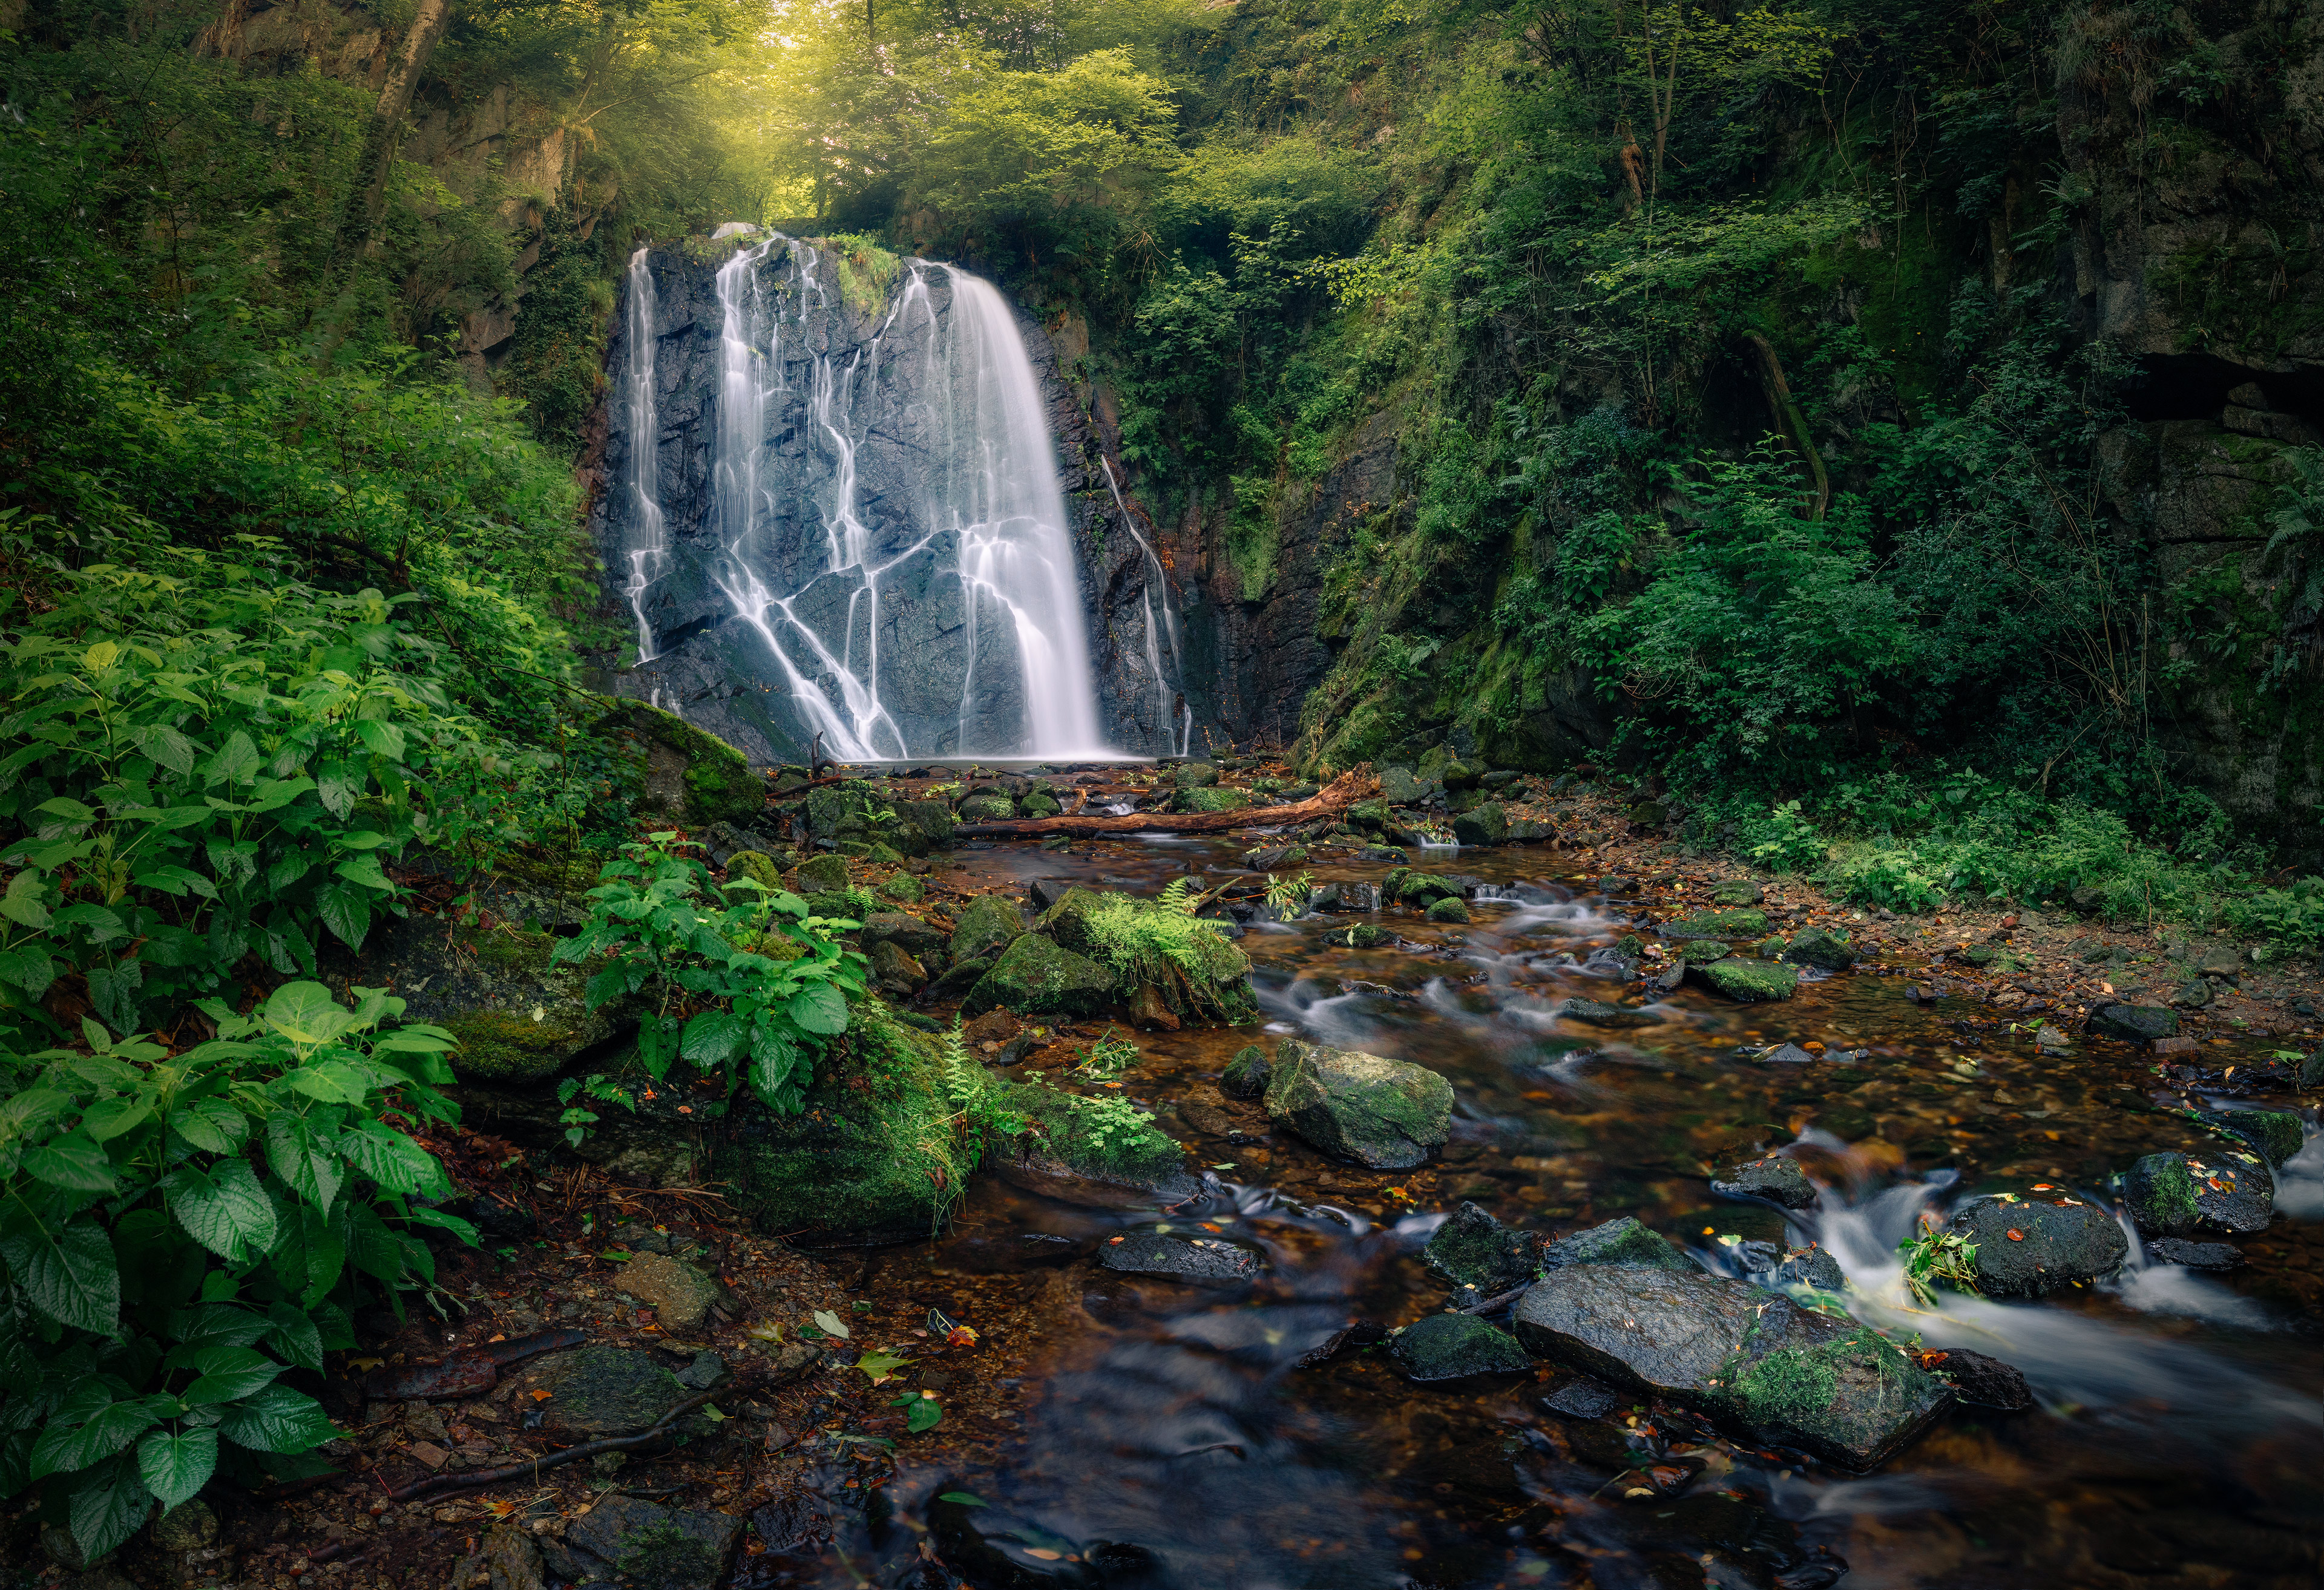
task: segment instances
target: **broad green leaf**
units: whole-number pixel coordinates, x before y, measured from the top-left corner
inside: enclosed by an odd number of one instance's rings
[[[182,896],[189,892],[203,898],[216,899],[217,892],[209,879],[199,873],[180,866],[170,865],[157,868],[137,875],[134,880],[139,887],[152,888],[174,896]]]
[[[325,763],[320,772],[318,786],[319,797],[327,810],[334,816],[344,819],[349,814],[362,792],[366,776],[361,768],[337,762]]]
[[[237,1149],[248,1132],[248,1117],[241,1111],[220,1098],[198,1099],[171,1111],[167,1123],[195,1147],[214,1153],[231,1153]]]
[[[92,943],[102,944],[128,936],[125,925],[115,913],[104,907],[88,904],[77,904],[63,907],[53,914],[52,925],[59,928],[78,926],[87,928]]]
[[[327,986],[311,980],[284,984],[271,995],[260,1015],[268,1027],[302,1046],[319,1045],[337,1037],[354,1024],[354,1015],[337,1001]]]
[[[330,884],[318,891],[316,901],[317,908],[326,925],[352,950],[359,950],[370,925],[371,914],[366,897],[355,888],[346,884]]]
[[[254,813],[272,812],[290,804],[305,794],[317,788],[315,780],[302,777],[290,778],[264,780],[260,783],[249,804],[249,810]]]
[[[28,998],[37,999],[52,985],[55,976],[55,964],[48,954],[36,949],[26,948],[0,952],[0,982],[6,982],[22,990]]]
[[[357,851],[371,850],[389,842],[389,836],[372,831],[355,830],[337,835],[336,842],[347,850]]]
[[[436,1158],[410,1137],[378,1120],[368,1118],[358,1121],[337,1140],[337,1148],[357,1171],[397,1196],[430,1192],[446,1184],[446,1176]]]
[[[337,1432],[314,1400],[278,1383],[266,1386],[242,1402],[224,1408],[218,1429],[226,1439],[256,1451],[299,1454],[334,1438]]]
[[[99,672],[114,666],[122,655],[123,648],[115,642],[106,641],[90,646],[83,654],[80,660],[82,667],[91,672]]]
[[[121,1135],[141,1125],[152,1112],[152,1098],[142,1096],[98,1099],[86,1107],[81,1127],[93,1138],[101,1143]]]
[[[338,863],[334,869],[337,875],[360,887],[383,893],[392,893],[395,887],[383,872],[377,857],[364,854],[352,857]]]
[[[56,1232],[25,1222],[0,1237],[0,1252],[30,1302],[60,1323],[109,1336],[117,1326],[120,1306],[120,1275],[114,1248],[94,1219],[80,1219]]]
[[[424,1205],[415,1205],[410,1209],[409,1218],[414,1224],[430,1226],[451,1233],[467,1245],[477,1245],[478,1233],[471,1223],[460,1218]]]
[[[22,926],[37,931],[51,926],[51,917],[42,898],[47,884],[46,874],[28,869],[16,874],[11,880],[5,896],[0,896],[0,914]]]
[[[851,1338],[851,1330],[835,1313],[828,1310],[815,1310],[811,1316],[816,1327],[829,1336],[844,1339]]]
[[[184,1165],[164,1176],[161,1184],[173,1215],[189,1236],[232,1264],[242,1264],[248,1251],[271,1252],[277,1233],[273,1206],[264,1194],[248,1161],[237,1157],[220,1160],[208,1172]]]
[[[872,1384],[876,1386],[895,1378],[894,1371],[913,1362],[910,1358],[883,1351],[873,1351],[859,1357],[854,1366],[870,1376]]]
[[[62,818],[68,821],[85,823],[95,821],[99,814],[96,810],[77,800],[67,797],[56,797],[42,803],[33,808],[36,813]]]
[[[166,1512],[195,1495],[209,1479],[216,1467],[218,1446],[216,1429],[196,1428],[174,1431],[153,1430],[140,1441],[137,1453],[140,1477]]]
[[[345,1175],[336,1152],[307,1118],[285,1108],[267,1117],[265,1135],[269,1165],[288,1186],[318,1210],[329,1211]]]
[[[171,1351],[169,1361],[171,1366],[192,1366],[194,1352],[217,1344],[250,1347],[262,1338],[269,1328],[265,1319],[243,1307],[207,1305],[172,1311],[167,1322],[168,1335],[179,1346]]]
[[[248,783],[264,760],[247,732],[236,729],[221,748],[200,769],[206,783],[211,785]]]
[[[198,746],[174,728],[160,724],[144,724],[133,731],[133,740],[142,752],[161,767],[180,774],[191,773]]]
[[[358,720],[354,726],[357,735],[368,749],[392,760],[401,761],[405,754],[404,734],[399,726],[384,720],[374,718]]]
[[[33,1128],[61,1114],[73,1101],[71,1094],[51,1088],[34,1088],[0,1102],[0,1126],[10,1127],[13,1135],[29,1135]]]
[[[112,1192],[118,1183],[107,1155],[96,1141],[80,1133],[64,1135],[23,1153],[21,1163],[23,1171],[41,1181],[72,1191],[99,1193]]]
[[[118,1547],[142,1527],[152,1512],[152,1499],[139,1474],[134,1453],[123,1452],[100,1466],[71,1494],[68,1513],[72,1536],[87,1559],[94,1560]]]
[[[805,989],[792,1000],[789,1009],[791,1018],[804,1032],[834,1036],[847,1029],[849,1012],[844,996],[825,982]]]
[[[899,1399],[906,1408],[908,1430],[913,1433],[923,1433],[936,1427],[943,1419],[943,1409],[933,1393],[923,1391],[913,1394],[908,1399]]]
[[[288,1082],[295,1090],[327,1103],[360,1104],[371,1091],[372,1082],[368,1073],[337,1059],[318,1058],[286,1074]]]
[[[303,852],[293,851],[278,858],[269,865],[265,877],[266,887],[270,893],[279,894],[303,877],[313,864],[313,858]]]
[[[304,1203],[295,1206],[296,1223],[288,1244],[276,1256],[277,1273],[285,1286],[299,1295],[301,1305],[312,1310],[337,1282],[346,1263],[345,1244],[338,1221]]]
[[[773,1107],[795,1072],[798,1052],[796,1044],[764,1018],[754,1025],[752,1033],[750,1082],[763,1101]]]
[[[271,1383],[285,1367],[250,1347],[220,1344],[197,1349],[191,1359],[198,1377],[177,1395],[189,1406],[199,1406],[238,1400]]]
[[[293,1365],[319,1373],[323,1367],[323,1343],[317,1322],[302,1310],[280,1300],[269,1306],[267,1342]]]
[[[33,1477],[78,1471],[114,1455],[154,1424],[155,1417],[141,1399],[121,1400],[113,1387],[98,1381],[84,1378],[51,1417],[35,1444],[30,1459]]]
[[[713,1010],[696,1016],[687,1022],[681,1039],[680,1051],[683,1057],[701,1068],[724,1063],[745,1041],[748,1032],[746,1021],[730,1012]]]

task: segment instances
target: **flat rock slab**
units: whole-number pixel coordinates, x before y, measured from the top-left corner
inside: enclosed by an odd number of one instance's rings
[[[2085,1032],[2091,1035],[2144,1043],[2179,1034],[2179,1017],[2168,1008],[2134,1006],[2120,1003],[2102,1006],[2092,1011],[2085,1024]]]
[[[2281,1164],[2301,1152],[2304,1143],[2304,1128],[2301,1117],[2290,1112],[2252,1109],[2198,1112],[2196,1118],[2209,1128],[2243,1142],[2273,1164]]]
[[[550,1569],[580,1590],[619,1585],[624,1590],[715,1590],[723,1584],[746,1524],[742,1518],[667,1508],[639,1499],[617,1495],[607,1498],[566,1527],[562,1539],[544,1537],[541,1549]]]
[[[2112,1273],[2127,1256],[2128,1240],[2108,1211],[2068,1199],[1990,1198],[1978,1199],[1955,1212],[1948,1227],[1976,1245],[1975,1272],[1979,1291],[1994,1295],[2037,1296]]]
[[[2239,1267],[2245,1261],[2241,1252],[2231,1245],[2218,1242],[2199,1242],[2180,1238],[2157,1238],[2144,1245],[2145,1254],[2150,1262],[2172,1264],[2205,1271],[2226,1271]]]
[[[1795,1447],[1845,1467],[1868,1470],[1899,1450],[1940,1415],[1951,1401],[1950,1388],[1919,1367],[1908,1352],[1870,1330],[1814,1312],[1738,1279],[1632,1266],[1576,1265],[1553,1271],[1525,1295],[1515,1310],[1515,1334],[1529,1351],[1581,1368],[1595,1377],[1678,1401],[1748,1434],[1754,1441]]]
[[[695,1267],[664,1255],[646,1254],[634,1256],[622,1269],[616,1282],[618,1289],[654,1308],[664,1328],[690,1333],[700,1326],[722,1290],[717,1282]]]
[[[1439,1074],[1410,1062],[1287,1039],[1279,1042],[1264,1100],[1269,1117],[1322,1151],[1376,1169],[1406,1169],[1419,1165],[1447,1140],[1453,1094],[1450,1084]]]
[[[519,1408],[539,1407],[544,1431],[561,1440],[593,1440],[641,1433],[692,1393],[673,1375],[641,1352],[613,1346],[595,1346],[545,1357],[520,1374]],[[533,1399],[530,1392],[547,1391],[547,1399]]]
[[[1099,1249],[1100,1267],[1119,1272],[1207,1284],[1234,1284],[1256,1279],[1266,1268],[1264,1261],[1254,1251],[1221,1240],[1179,1237],[1150,1232],[1136,1232],[1111,1239]]]
[[[1530,1357],[1514,1337],[1478,1318],[1458,1313],[1430,1316],[1406,1328],[1396,1336],[1389,1349],[1400,1370],[1412,1380],[1425,1383],[1464,1379],[1475,1375],[1526,1373],[1531,1366]]]
[[[1636,1393],[1621,1391],[1587,1376],[1576,1375],[1566,1381],[1554,1392],[1541,1399],[1543,1409],[1564,1418],[1581,1420],[1593,1420],[1606,1418],[1634,1402]]]
[[[2154,1236],[2181,1237],[2202,1231],[2240,1236],[2264,1230],[2273,1217],[2273,1181],[2260,1156],[2221,1144],[2218,1151],[2197,1154],[2165,1153],[2143,1156],[2123,1178],[2126,1204],[2143,1234]]]
[[[1968,1349],[1948,1349],[1923,1353],[1919,1360],[1923,1367],[1932,1370],[1951,1384],[1957,1400],[1968,1404],[2006,1411],[2024,1411],[2035,1405],[2029,1386],[2022,1372],[2006,1362]]]
[[[1786,1209],[1805,1209],[1815,1202],[1819,1193],[1797,1161],[1784,1156],[1772,1156],[1738,1164],[1711,1182],[1712,1191],[1725,1197],[1766,1200]]]

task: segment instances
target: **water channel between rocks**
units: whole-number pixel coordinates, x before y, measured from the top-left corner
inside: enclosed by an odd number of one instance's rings
[[[1013,1438],[953,1448],[950,1466],[905,1466],[873,1511],[821,1558],[755,1559],[746,1584],[889,1584],[925,1535],[973,1585],[1229,1587],[1826,1585],[2287,1585],[2315,1582],[2319,1507],[2317,1297],[2324,1282],[2324,1147],[2316,1137],[2279,1178],[2279,1217],[2240,1270],[2218,1278],[2144,1261],[2135,1236],[2121,1278],[2026,1304],[1958,1296],[1916,1310],[1896,1284],[1895,1248],[1923,1209],[2038,1181],[2112,1208],[2105,1180],[2138,1154],[2203,1142],[2143,1052],[2080,1039],[2061,1058],[1969,1001],[1910,1002],[1904,978],[1859,972],[1809,981],[1782,1004],[1738,1006],[1690,988],[1667,997],[1661,1024],[1609,1033],[1555,1016],[1561,998],[1616,996],[1624,902],[1576,892],[1548,852],[1461,851],[1456,865],[1505,891],[1459,928],[1395,913],[1388,948],[1349,949],[1346,916],[1253,928],[1245,938],[1266,1030],[1425,1063],[1454,1085],[1452,1141],[1426,1169],[1391,1174],[1340,1166],[1216,1093],[1217,1077],[1251,1028],[1148,1034],[1121,1089],[1214,1169],[1223,1190],[1176,1211],[1082,1208],[982,1180],[939,1240],[872,1255],[858,1284],[885,1319],[934,1307],[974,1326],[1034,1300],[1043,1328],[996,1346]],[[1963,1407],[1868,1476],[1748,1449],[1627,1393],[1610,1419],[1571,1420],[1542,1405],[1574,1375],[1551,1365],[1449,1388],[1411,1384],[1377,1346],[1306,1367],[1298,1361],[1351,1319],[1404,1326],[1444,1306],[1417,1253],[1439,1218],[1465,1200],[1550,1235],[1632,1214],[1728,1274],[1734,1238],[1821,1242],[1849,1272],[1857,1316],[1901,1338],[1984,1351],[2024,1371],[2039,1406],[2015,1416]],[[1154,838],[1052,852],[1010,844],[953,856],[960,887],[1010,889],[1043,877],[1153,892],[1177,872],[1239,867],[1241,841]],[[1221,1291],[1104,1271],[1092,1257],[1124,1231],[1157,1226],[1255,1249],[1269,1266],[1259,1283]],[[1820,1208],[1794,1215],[1711,1194],[1711,1170],[1788,1144],[1823,1186]],[[1857,1054],[1851,1062],[1769,1066],[1742,1052],[1790,1039]],[[1316,881],[1379,877],[1385,865],[1319,868]],[[2251,1038],[2214,1051],[2263,1060],[2273,1044]]]

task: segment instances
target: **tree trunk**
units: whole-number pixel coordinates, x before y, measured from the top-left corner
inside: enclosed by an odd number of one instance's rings
[[[1779,426],[1808,467],[1812,480],[1813,499],[1810,519],[1820,522],[1825,517],[1831,496],[1831,484],[1824,463],[1813,444],[1803,416],[1793,398],[1777,355],[1766,335],[1754,332],[1746,338],[1753,347],[1763,392]]]
[[[954,831],[962,837],[1035,837],[1054,834],[1084,837],[1148,832],[1221,832],[1256,827],[1275,827],[1337,814],[1379,789],[1378,781],[1364,769],[1344,774],[1312,799],[1286,805],[1204,813],[1111,816],[1065,816],[963,824]]]
[[[338,249],[344,262],[351,262],[375,251],[386,205],[386,192],[418,81],[452,19],[452,0],[418,0],[418,11],[390,70],[367,130],[362,161],[364,187],[351,199],[342,227]]]

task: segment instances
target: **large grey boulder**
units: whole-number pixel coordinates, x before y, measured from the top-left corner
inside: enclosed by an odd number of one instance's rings
[[[1416,1167],[1448,1139],[1452,1089],[1442,1076],[1421,1066],[1380,1056],[1286,1039],[1279,1043],[1264,1103],[1270,1117],[1323,1152],[1379,1170]]]
[[[1794,1447],[1850,1469],[1870,1469],[1898,1451],[1939,1416],[1952,1399],[1945,1384],[1921,1370],[1908,1351],[1868,1328],[1813,1312],[1741,1280],[1635,1266],[1576,1265],[1554,1270],[1520,1300],[1515,1312],[1515,1334],[1527,1349],[1609,1381],[1692,1407],[1760,1443]]]

